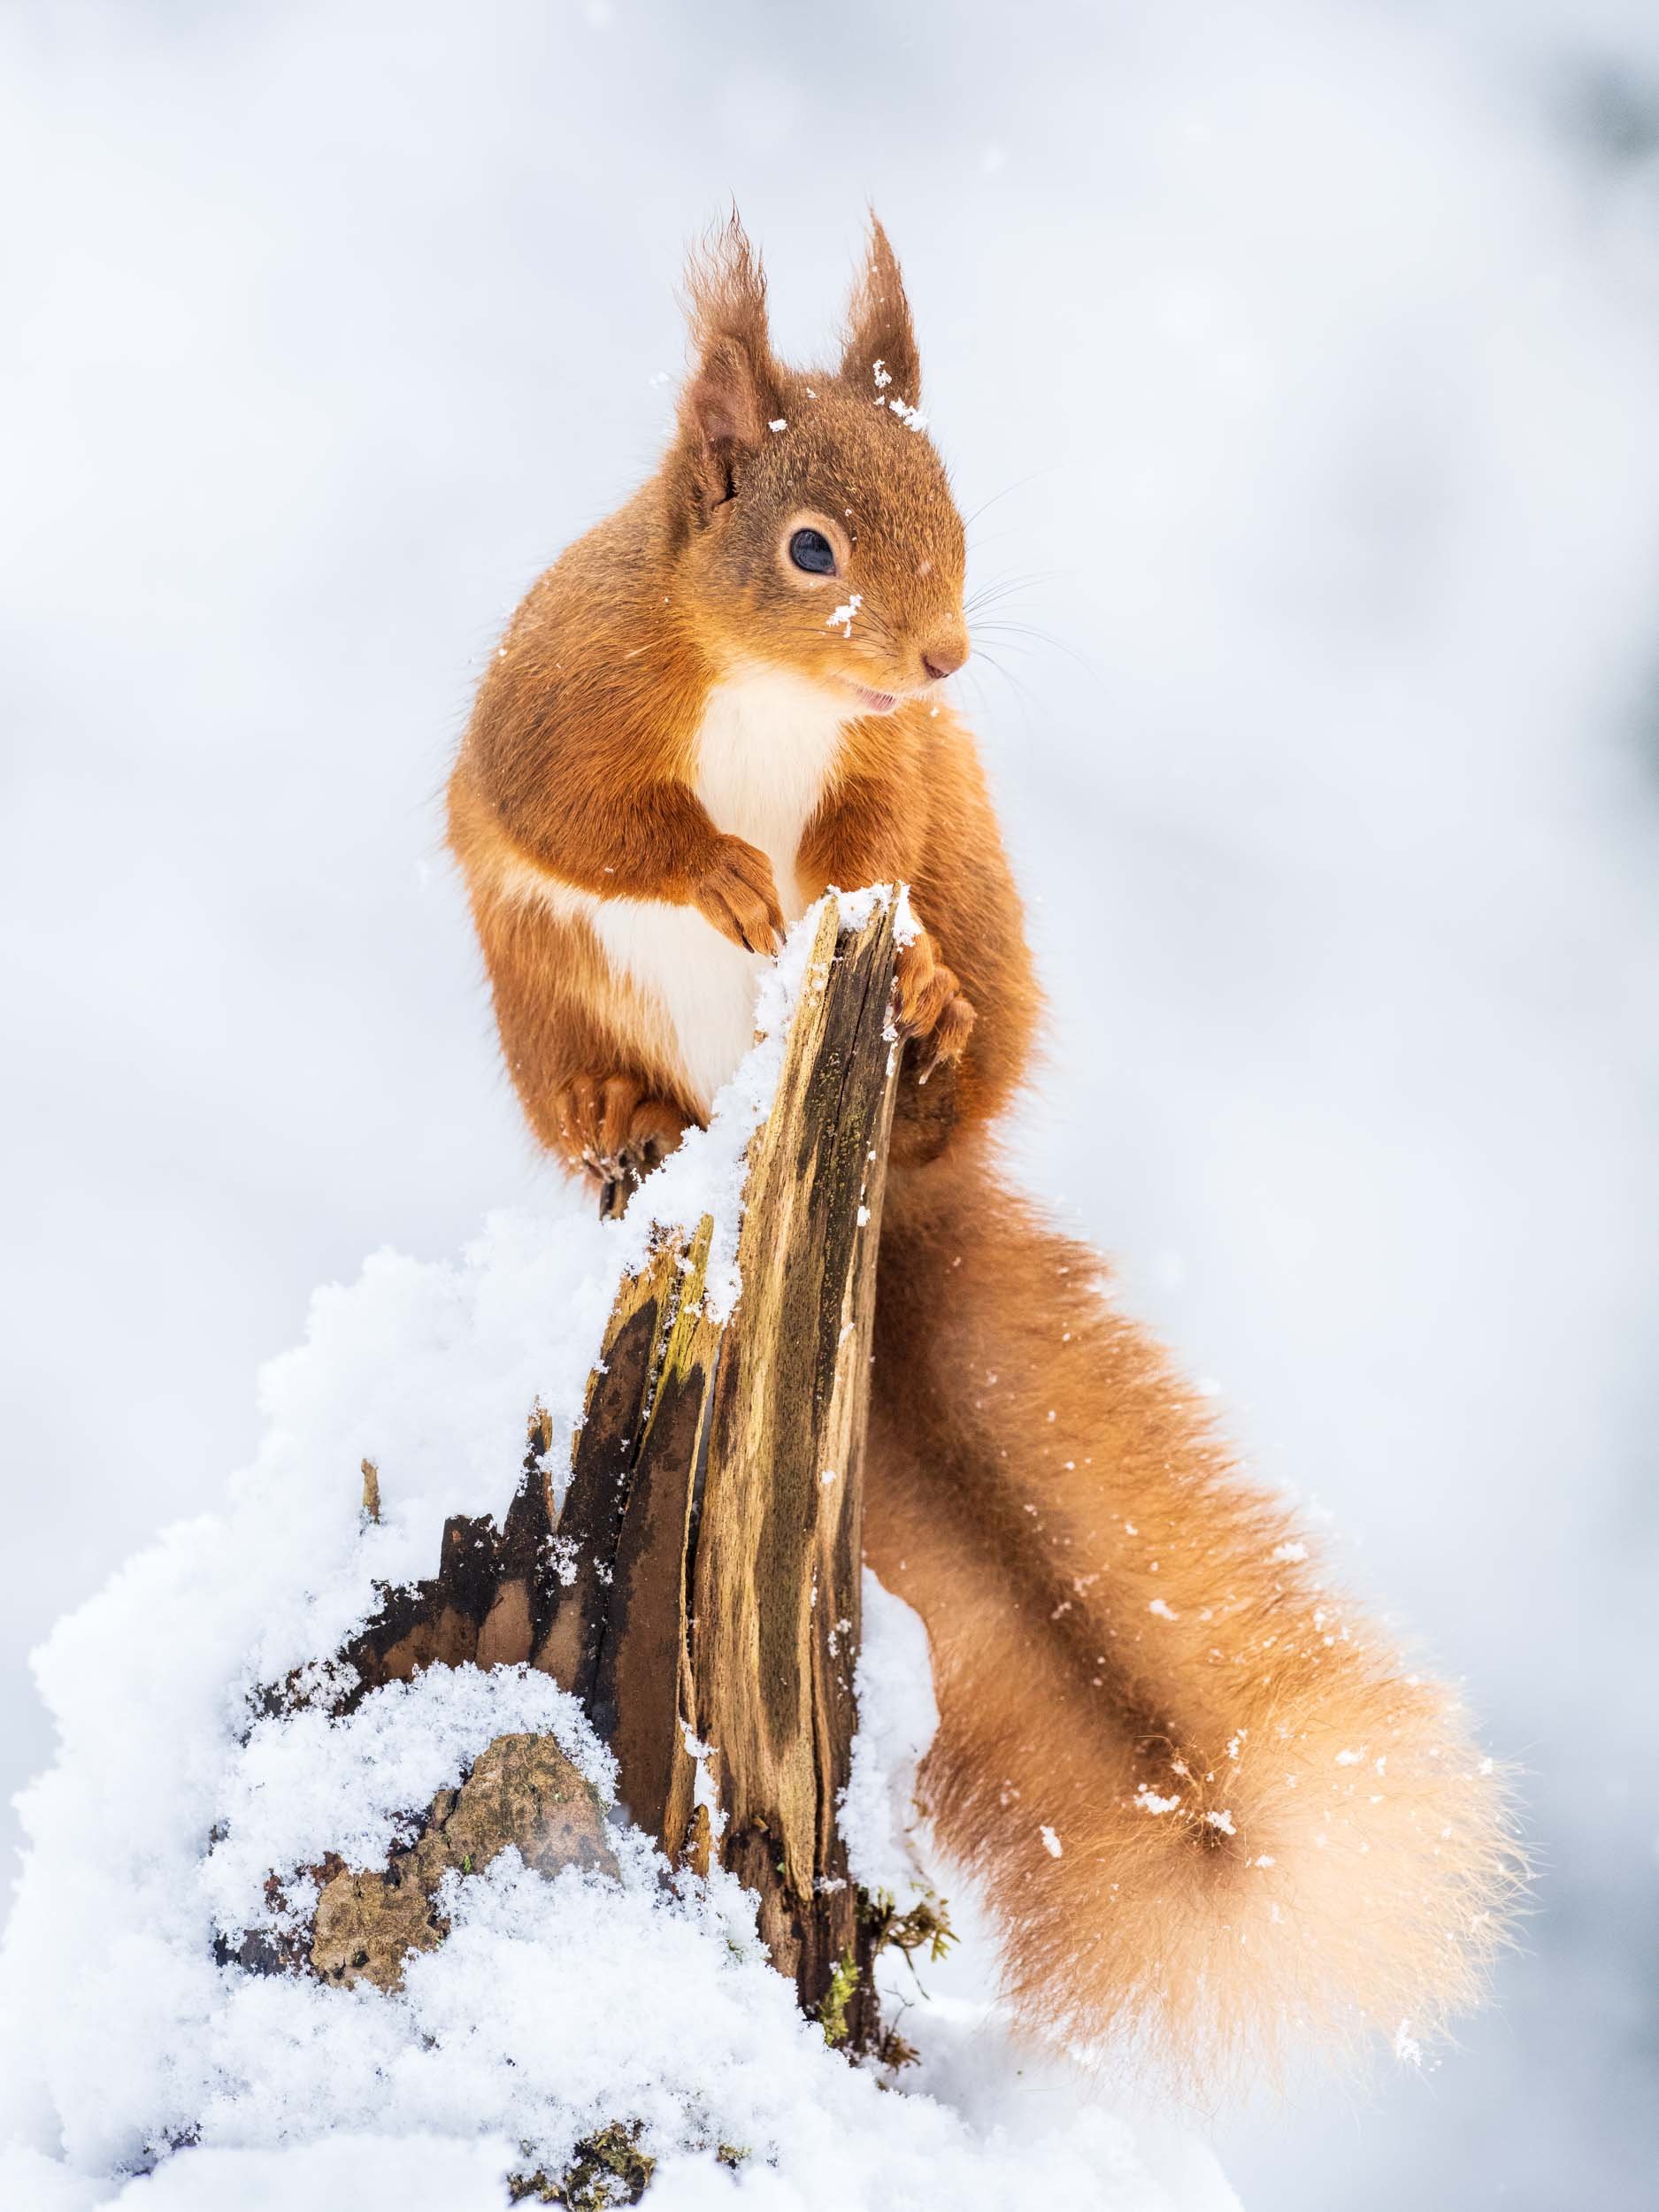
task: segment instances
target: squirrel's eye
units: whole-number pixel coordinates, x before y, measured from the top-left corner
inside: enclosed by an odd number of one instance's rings
[[[794,533],[788,543],[788,552],[794,565],[807,572],[826,575],[834,575],[836,566],[833,550],[828,540],[819,532],[811,528],[803,528]]]

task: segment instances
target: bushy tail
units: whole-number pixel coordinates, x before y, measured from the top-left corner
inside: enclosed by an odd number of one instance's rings
[[[1163,1352],[1103,1294],[1099,1256],[1042,1225],[1031,1204],[998,1187],[987,1156],[972,1150],[892,1179],[882,1234],[866,1552],[881,1581],[917,1607],[930,1631],[941,1721],[921,1783],[941,1841],[985,1886],[1002,1933],[1006,1988],[1022,2013],[1063,2034],[1142,2051],[1204,2080],[1278,2058],[1305,2033],[1328,2050],[1379,2031],[1407,2055],[1478,1995],[1517,1878],[1499,1779],[1473,1747],[1455,1697],[1414,1672],[1380,1630],[1321,1585],[1304,1537],[1282,1503],[1241,1479]]]

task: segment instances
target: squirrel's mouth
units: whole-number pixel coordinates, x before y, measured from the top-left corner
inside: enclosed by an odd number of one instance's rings
[[[872,715],[885,715],[892,712],[899,703],[898,695],[876,691],[843,678],[844,687],[851,693],[864,713]]]

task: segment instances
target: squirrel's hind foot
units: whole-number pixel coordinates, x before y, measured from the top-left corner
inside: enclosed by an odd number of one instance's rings
[[[571,1171],[583,1176],[600,1191],[604,1213],[621,1212],[632,1190],[648,1172],[677,1148],[691,1119],[681,1109],[649,1093],[641,1079],[628,1075],[581,1075],[574,1076],[559,1089],[555,1103],[561,1157]]]

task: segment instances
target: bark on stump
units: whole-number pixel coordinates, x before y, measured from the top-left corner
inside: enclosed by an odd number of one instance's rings
[[[757,1894],[763,1939],[833,2039],[864,2048],[879,2033],[868,1947],[835,1819],[856,1724],[853,1677],[859,1644],[863,1465],[879,1233],[898,1053],[887,1025],[895,955],[891,906],[842,934],[833,902],[818,927],[771,1113],[749,1147],[738,1260],[741,1294],[724,1323],[703,1310],[711,1225],[661,1227],[649,1263],[621,1286],[590,1383],[562,1513],[553,1514],[546,1421],[534,1421],[522,1479],[503,1524],[457,1517],[446,1524],[438,1575],[386,1597],[379,1615],[347,1649],[364,1691],[433,1664],[533,1663],[578,1695],[618,1759],[622,1805],[677,1860],[703,1870],[717,1857]]]

